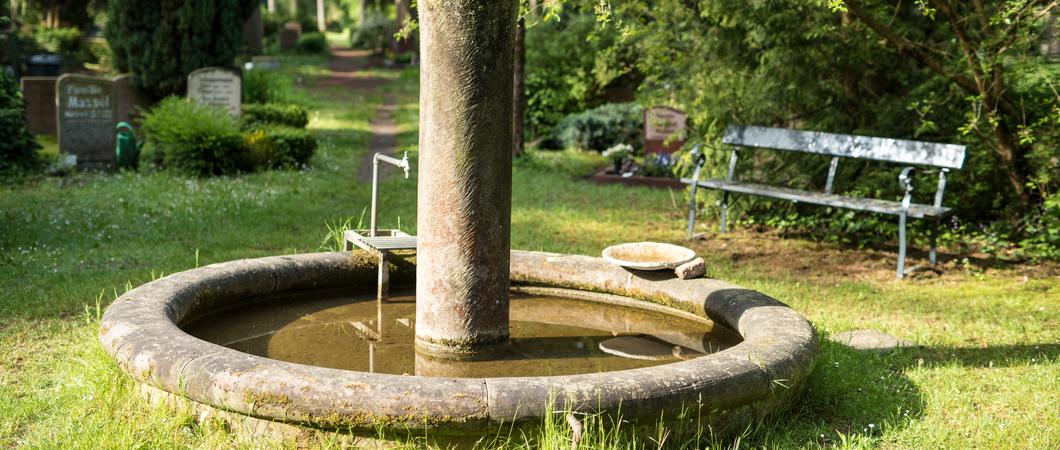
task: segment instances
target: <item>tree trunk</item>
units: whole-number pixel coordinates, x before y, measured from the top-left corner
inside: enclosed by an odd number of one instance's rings
[[[297,17],[298,9],[298,0],[291,0],[290,5],[291,10],[290,13],[292,17]]]
[[[365,23],[367,14],[368,4],[368,0],[359,0],[358,22],[358,26],[363,27]]]
[[[325,7],[324,0],[316,0],[316,15],[318,28],[321,33],[325,32],[326,28],[326,22]]]
[[[276,7],[275,0],[267,0],[267,11],[270,13],[275,13],[276,11]]]
[[[419,161],[416,335],[418,350],[452,356],[481,353],[506,343],[509,337],[509,277],[511,202],[513,45],[515,33],[516,1],[423,0],[419,1],[422,62],[420,77],[420,154]]]
[[[1001,158],[1004,165],[1003,169],[1018,198],[1025,207],[1030,207],[1033,203],[1033,199],[1027,187],[1027,169],[1024,149],[1018,145],[1006,122],[998,110],[987,113],[993,116],[991,122],[994,122],[992,129],[997,145],[997,151]]]
[[[45,24],[46,28],[59,28],[59,21],[60,5],[58,0],[54,0],[49,3],[46,14]]]
[[[513,107],[513,155],[521,155],[524,150],[524,124],[526,104],[525,87],[525,21],[521,17],[518,22],[515,38],[514,51],[514,76]]]

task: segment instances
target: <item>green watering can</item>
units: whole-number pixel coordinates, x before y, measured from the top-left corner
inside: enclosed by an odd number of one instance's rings
[[[117,132],[116,139],[116,161],[118,169],[125,168],[130,168],[134,169],[138,168],[140,150],[138,141],[136,139],[135,130],[133,126],[127,122],[118,122],[116,128]]]

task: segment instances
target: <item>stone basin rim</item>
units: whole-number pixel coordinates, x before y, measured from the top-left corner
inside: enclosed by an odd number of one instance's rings
[[[699,405],[722,423],[739,423],[774,412],[800,392],[816,357],[817,337],[808,321],[785,305],[758,292],[713,279],[679,280],[670,275],[630,272],[594,257],[535,252],[511,251],[511,278],[513,285],[546,286],[612,294],[678,309],[711,319],[735,330],[745,340],[729,349],[695,359],[639,369],[565,376],[492,378],[444,378],[365,373],[303,365],[251,355],[194,338],[179,328],[183,320],[199,311],[209,310],[253,296],[284,292],[350,286],[374,286],[376,257],[363,252],[315,253],[229,261],[180,272],[143,285],[124,294],[110,306],[101,321],[100,338],[105,350],[137,381],[208,406],[253,417],[320,428],[357,430],[427,428],[456,434],[483,430],[489,424],[538,421],[548,405],[562,409],[623,411],[624,417],[651,416]],[[414,280],[414,266],[399,262],[392,272],[392,282]]]

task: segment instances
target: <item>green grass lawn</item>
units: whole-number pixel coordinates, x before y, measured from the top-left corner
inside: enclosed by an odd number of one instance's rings
[[[312,109],[310,126],[322,143],[310,169],[202,179],[159,173],[81,174],[62,178],[44,177],[0,187],[0,369],[0,447],[121,448],[295,446],[296,442],[262,442],[260,438],[230,435],[222,420],[199,418],[185,409],[150,405],[133,391],[134,384],[106,356],[95,338],[100,310],[125,290],[154,278],[204,264],[246,257],[319,251],[330,227],[352,217],[355,223],[369,203],[370,186],[357,180],[357,168],[368,149],[370,119],[387,92],[398,101],[399,144],[415,158],[418,73],[371,68],[363,74],[391,81],[371,93],[313,86],[313,77],[327,74],[319,58],[300,58],[289,69],[304,80],[305,101]],[[851,249],[741,230],[693,245],[707,258],[713,275],[775,296],[811,319],[821,335],[821,353],[804,397],[788,411],[736,435],[698,444],[719,447],[1058,448],[1060,441],[1060,287],[1054,270],[1020,267],[993,269],[964,265],[936,279],[891,281],[892,252]],[[605,162],[592,154],[564,152],[533,154],[515,163],[512,248],[596,255],[608,244],[637,240],[682,242],[684,219],[682,193],[591,184],[574,176]],[[395,176],[381,188],[381,225],[414,231],[416,182]],[[882,355],[857,353],[827,339],[833,333],[870,327],[918,342],[922,347]],[[620,434],[596,446],[657,448],[651,437]],[[556,424],[531,437],[540,445],[564,448],[567,429]],[[855,275],[837,271],[848,260],[871,266]],[[504,445],[528,446],[521,435]],[[329,444],[327,436],[310,444]]]

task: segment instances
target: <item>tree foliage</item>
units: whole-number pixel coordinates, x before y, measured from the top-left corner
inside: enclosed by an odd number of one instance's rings
[[[931,72],[931,76],[959,95],[964,94],[964,122],[957,131],[963,135],[970,135],[994,152],[1000,163],[997,167],[1006,175],[1010,190],[1026,205],[1054,188],[1053,172],[1058,169],[1056,125],[1060,122],[1060,98],[1055,81],[1058,72],[1054,63],[1050,69],[1044,56],[1035,51],[1044,24],[1058,3],[1044,0],[1021,0],[954,2],[950,0],[921,0],[911,14],[898,16],[899,7],[887,2],[845,0],[833,6],[855,16],[900,55],[911,58]]]
[[[36,154],[36,150],[40,147],[33,136],[27,129],[25,115],[25,104],[20,94],[18,85],[16,80],[0,69],[0,130],[4,130],[4,139],[0,140],[0,172],[12,169],[23,169],[38,166],[40,161]]]
[[[169,0],[160,2],[152,0],[110,0],[108,6],[108,23],[104,33],[113,52],[113,63],[118,70],[132,72],[133,82],[146,91],[158,97],[184,93],[187,74],[196,69],[208,66],[229,66],[241,49],[244,21],[259,4],[257,0]]]
[[[634,57],[624,48],[616,45],[616,30],[606,25],[598,25],[592,14],[572,5],[565,11],[557,11],[548,17],[527,21],[526,37],[525,88],[527,97],[526,128],[530,135],[539,137],[548,133],[565,116],[584,111],[608,101],[605,88],[631,81]]]
[[[653,2],[621,2],[598,10],[599,20],[618,28],[622,46],[636,48],[637,68],[644,78],[639,95],[641,103],[667,103],[690,111],[693,129],[709,143],[715,142],[726,125],[740,123],[968,144],[969,151],[964,170],[953,173],[946,203],[957,207],[963,216],[984,222],[1003,218],[1016,223],[1057,188],[1058,159],[1056,126],[1060,120],[1056,82],[1058,69],[1036,50],[1044,20],[1056,3],[1029,0],[1009,1],[975,0],[957,5],[942,1],[899,2],[885,1],[816,1],[662,0]],[[894,174],[877,163],[843,162],[838,188],[869,190],[885,196],[895,192]],[[772,153],[769,158],[781,166],[761,175],[790,179],[801,185],[823,184],[827,162]]]

